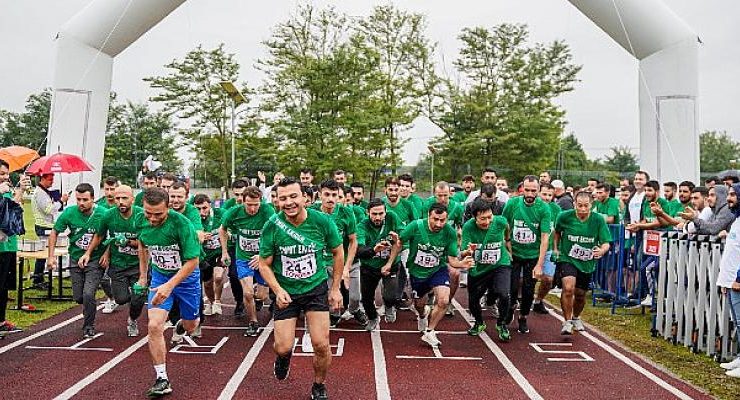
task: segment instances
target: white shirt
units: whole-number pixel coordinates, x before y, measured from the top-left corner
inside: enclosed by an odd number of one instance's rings
[[[644,191],[640,193],[636,193],[630,200],[628,207],[630,218],[630,222],[634,223],[640,221],[640,217],[643,200],[644,200],[645,193]]]
[[[497,189],[496,194],[496,199],[502,202],[502,203],[506,203],[509,199],[509,195],[505,192]],[[467,198],[464,203],[465,206],[472,202],[477,198],[480,196],[480,190],[476,190],[471,192]]]
[[[717,280],[717,286],[727,288],[731,288],[736,279],[738,270],[740,266],[740,218],[733,222],[728,233],[724,250],[721,257],[719,274]]]

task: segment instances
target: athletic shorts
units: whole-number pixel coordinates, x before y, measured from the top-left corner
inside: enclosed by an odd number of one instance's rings
[[[201,297],[200,271],[196,268],[192,273],[173,289],[169,297],[161,304],[156,306],[152,305],[152,301],[156,292],[151,290],[149,291],[148,300],[148,309],[156,308],[171,311],[175,299],[178,300],[180,315],[183,320],[198,320]],[[152,268],[151,273],[151,279],[150,288],[156,288],[165,283],[173,276],[171,275],[166,275]]]
[[[214,257],[203,259],[200,262],[199,266],[201,277],[201,282],[207,282],[213,279],[214,273],[214,267],[223,267],[220,255]]]
[[[434,287],[443,286],[449,287],[450,281],[449,273],[447,267],[440,267],[437,271],[427,278],[418,278],[411,275],[410,280],[413,298],[417,299],[421,298],[431,291]]]
[[[555,263],[551,260],[552,251],[547,251],[545,255],[545,259],[543,265],[543,275],[547,276],[551,278],[555,275],[556,267]]]
[[[328,293],[328,286],[326,282],[322,282],[313,289],[306,293],[298,295],[290,295],[292,301],[288,306],[283,309],[278,309],[276,304],[273,311],[274,320],[284,320],[298,318],[302,312],[329,312]]]
[[[244,278],[253,277],[253,282],[266,287],[266,283],[262,277],[257,269],[252,269],[249,265],[249,260],[236,259],[237,276],[239,280]]]
[[[573,264],[563,262],[557,264],[557,280],[560,284],[560,287],[562,287],[562,278],[567,277],[576,277],[576,283],[575,287],[586,291],[589,290],[591,281],[592,275],[591,273],[585,273],[576,268]]]

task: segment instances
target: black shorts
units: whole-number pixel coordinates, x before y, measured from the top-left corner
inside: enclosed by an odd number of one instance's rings
[[[278,309],[277,304],[274,308],[273,314],[274,320],[282,320],[298,318],[302,312],[329,312],[328,293],[328,286],[325,282],[317,285],[317,287],[306,293],[298,295],[290,295],[292,301],[288,306],[283,309]]]
[[[16,252],[0,252],[0,289],[15,290],[17,280],[16,275],[17,263]]]
[[[567,277],[576,277],[576,283],[575,287],[582,290],[586,291],[590,289],[590,283],[592,279],[592,273],[585,273],[576,268],[573,264],[561,262],[558,262],[556,270],[556,283],[557,281],[562,289],[562,278]]]
[[[220,255],[214,257],[202,259],[199,264],[200,273],[201,281],[204,282],[210,281],[213,277],[214,273],[214,267],[222,267],[221,257]]]

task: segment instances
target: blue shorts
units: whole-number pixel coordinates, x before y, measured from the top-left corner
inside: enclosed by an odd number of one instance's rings
[[[548,251],[547,251],[545,255],[545,259],[543,265],[543,275],[550,277],[554,277],[556,269],[556,265],[551,259],[552,254],[552,250]]]
[[[450,286],[450,280],[447,266],[443,266],[426,279],[410,276],[410,281],[413,297],[416,299],[420,299],[428,293],[435,287],[440,286]]]
[[[252,269],[249,265],[249,260],[244,260],[236,259],[237,276],[239,280],[245,278],[252,277],[254,278],[253,282],[266,287],[266,283],[261,276],[258,270]]]
[[[156,292],[151,290],[149,291],[148,300],[148,309],[162,309],[167,311],[171,310],[175,299],[178,299],[180,315],[183,320],[195,320],[199,318],[200,313],[199,311],[201,299],[201,294],[200,271],[196,268],[192,273],[173,289],[169,297],[161,304],[156,306],[152,305],[152,300]],[[151,269],[151,277],[150,288],[155,288],[167,282],[173,275],[166,275],[156,270]]]

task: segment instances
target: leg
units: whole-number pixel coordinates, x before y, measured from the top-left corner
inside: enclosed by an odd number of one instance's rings
[[[306,317],[312,328],[311,337],[314,353],[313,361],[314,375],[314,382],[321,385],[325,382],[328,369],[331,363],[331,352],[329,342],[329,315],[327,312],[313,311],[306,312]]]
[[[84,315],[84,327],[94,327],[97,306],[96,297],[96,292],[104,273],[104,269],[99,266],[97,260],[88,264],[84,271],[83,305]]]
[[[153,365],[164,365],[166,361],[166,355],[167,351],[163,333],[164,333],[164,325],[168,314],[167,310],[156,308],[150,308],[148,311],[148,344]]]
[[[220,266],[214,266],[212,286],[213,291],[214,295],[214,302],[221,302],[221,300],[224,282],[224,268]]]
[[[139,278],[139,272],[138,267],[132,267],[126,271],[126,275],[128,280],[127,286],[131,291],[129,307],[129,317],[133,320],[137,320],[140,316],[142,312],[144,306],[146,302],[146,294],[135,294],[131,289],[134,283],[138,282]]]
[[[215,297],[214,283],[214,279],[209,279],[211,280],[204,281],[203,284],[203,289],[205,293],[206,298],[207,298],[209,303],[212,304],[214,303],[216,296]]]
[[[515,258],[512,261],[512,267],[510,279],[510,298],[509,302],[510,306],[506,315],[505,320],[507,324],[511,323],[513,321],[516,303],[518,299],[519,286],[520,280],[519,278],[521,274],[522,268],[522,261]],[[503,310],[499,307],[500,312]]]
[[[453,299],[459,286],[460,280],[460,270],[456,269],[457,268],[448,267],[449,281],[449,293],[448,300]]]
[[[383,277],[382,278],[383,285],[381,294],[383,299],[384,305],[387,307],[398,307],[399,301],[397,294],[399,291],[399,282],[398,273],[392,272],[391,274]],[[363,291],[363,300],[365,295]],[[399,264],[399,272],[401,267]]]
[[[564,319],[568,321],[573,319],[574,304],[575,290],[576,278],[573,276],[562,276],[562,291],[560,299],[561,308],[562,310]]]
[[[468,275],[468,304],[471,314],[475,319],[475,323],[479,325],[484,323],[480,301],[486,290],[486,281],[483,276],[476,276]]]
[[[573,318],[578,318],[582,312],[585,306],[585,302],[586,296],[587,291],[580,288],[576,288],[574,293],[573,312]]]
[[[256,309],[254,299],[254,282],[253,276],[247,276],[239,280],[242,286],[243,296],[243,302],[245,306],[246,314],[249,321],[257,321]]]
[[[511,276],[512,271],[510,267],[505,266],[497,268],[493,271],[491,290],[489,291],[498,302],[499,310],[508,310],[510,307],[510,302],[511,296],[510,292]],[[497,321],[497,325],[505,325],[505,317],[500,316]]]
[[[235,252],[235,247],[228,249],[229,256],[232,261],[232,267],[227,269],[227,273],[229,280],[232,293],[236,303],[235,311],[235,315],[240,315],[243,311],[243,290],[238,278],[237,272],[237,268],[234,268],[236,257]]]
[[[105,269],[100,281],[100,286],[103,290],[104,293],[109,301],[114,300],[114,295],[112,289],[112,280],[108,273],[108,269]]]
[[[274,343],[273,347],[277,356],[282,357],[286,357],[291,354],[294,344],[295,338],[296,318],[289,318],[291,319],[275,320],[273,333],[274,339]]]
[[[429,323],[429,329],[434,330],[439,322],[443,317],[448,305],[450,304],[450,288],[446,286],[436,286],[432,289],[435,295],[435,304],[433,309],[431,315]]]
[[[528,260],[523,264],[522,273],[522,301],[520,307],[520,317],[526,317],[530,312],[533,303],[535,286],[537,282],[532,273],[537,261],[535,260]]]
[[[359,308],[360,303],[362,296],[361,290],[360,269],[360,264],[361,263],[357,262],[351,266],[349,273],[350,277],[349,298],[348,310],[352,313],[356,312]]]
[[[110,279],[110,287],[112,296],[117,304],[122,305],[129,303],[131,299],[131,294],[130,285],[134,282],[130,282],[130,278],[129,269],[123,270],[114,269],[118,267],[111,266],[108,275]]]
[[[70,259],[70,278],[72,285],[72,296],[74,301],[78,304],[83,304],[83,297],[84,279],[83,270],[77,266],[77,260]]]
[[[375,295],[375,291],[380,280],[380,274],[368,268],[361,268],[361,301],[366,314],[369,320],[373,320],[379,317],[378,316],[374,299]],[[395,300],[395,291],[393,294]]]
[[[33,277],[33,285],[44,284],[44,274],[46,267],[46,259],[36,259],[34,268]],[[48,233],[52,228],[46,228],[36,225],[35,226],[35,232],[39,240],[48,240]]]

